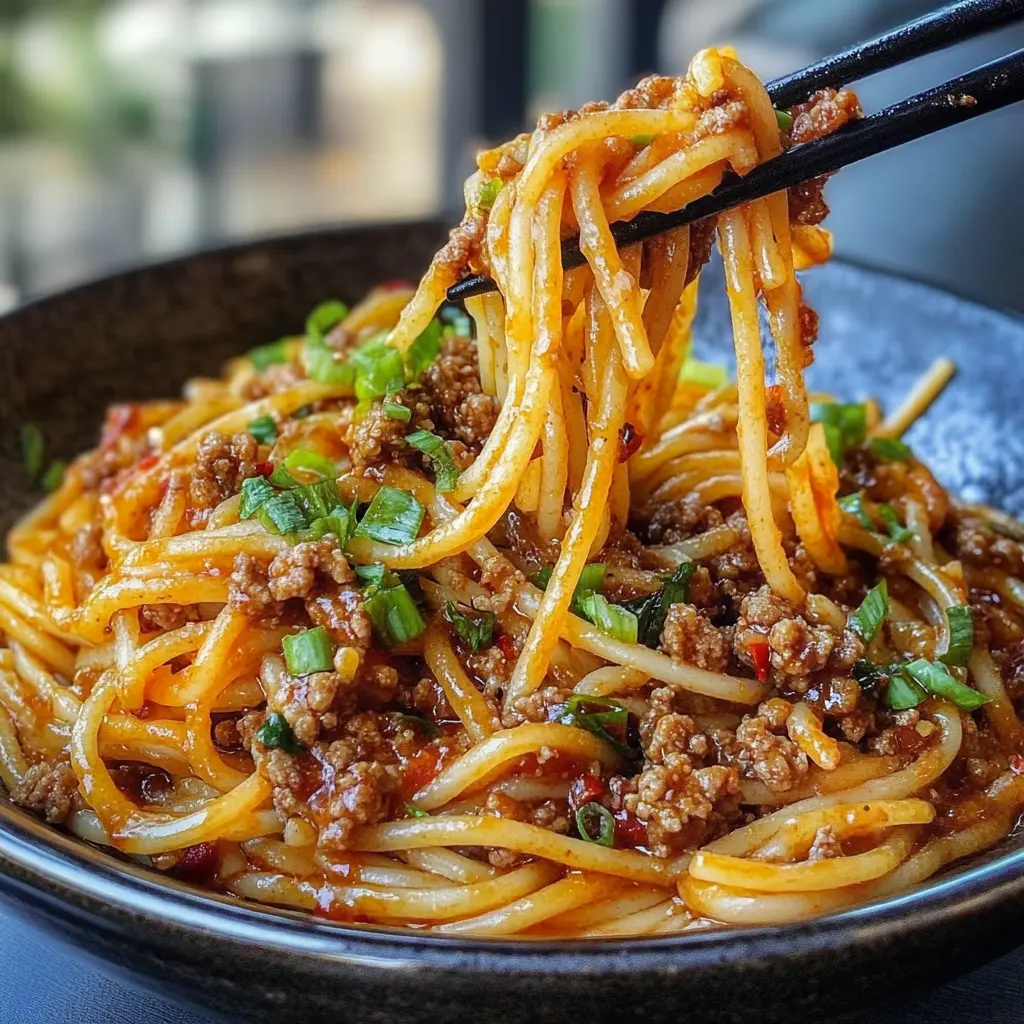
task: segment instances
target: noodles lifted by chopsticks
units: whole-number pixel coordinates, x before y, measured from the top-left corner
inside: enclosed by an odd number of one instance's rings
[[[481,935],[595,936],[670,933],[703,923],[762,924],[796,920],[904,888],[1007,834],[1024,800],[1016,679],[1024,633],[1024,533],[1007,517],[954,505],[900,437],[950,377],[941,363],[888,420],[871,404],[810,403],[803,379],[817,328],[794,273],[829,257],[820,180],[618,253],[609,224],[647,210],[676,210],[788,148],[834,129],[860,112],[851,93],[826,91],[788,112],[775,111],[761,84],[726,50],[698,54],[684,78],[649,78],[614,102],[542,119],[535,132],[482,155],[466,187],[467,215],[417,287],[382,286],[352,309],[331,301],[312,312],[304,336],[265,345],[231,364],[222,379],[191,382],[182,401],[112,408],[99,447],[73,464],[60,487],[9,535],[10,563],[0,568],[0,778],[15,800],[80,835],[238,896],[333,917]],[[698,277],[716,233],[723,258],[737,360],[735,381],[690,353]],[[444,291],[465,272],[493,275],[500,291],[451,308]],[[559,243],[578,230],[586,266],[564,272]],[[767,314],[776,375],[767,379],[760,318]]]

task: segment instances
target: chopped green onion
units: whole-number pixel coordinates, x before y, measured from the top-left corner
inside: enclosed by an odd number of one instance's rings
[[[289,491],[277,493],[262,503],[258,511],[259,520],[268,531],[282,535],[296,532],[306,527],[307,521],[295,495]]]
[[[260,444],[272,445],[276,440],[278,435],[276,423],[271,415],[264,415],[250,422],[248,426],[248,431],[255,439]]]
[[[727,369],[723,366],[694,359],[692,356],[688,356],[682,367],[679,379],[681,383],[687,383],[712,389],[721,388],[728,383],[729,377]]]
[[[283,463],[287,470],[293,473],[297,470],[304,470],[324,479],[334,480],[337,476],[337,469],[335,463],[330,459],[307,449],[300,448],[294,450],[287,455]]]
[[[441,321],[435,318],[411,344],[406,354],[406,363],[410,380],[416,381],[424,371],[435,362],[441,350],[442,332],[442,326]]]
[[[285,635],[282,642],[286,666],[290,675],[298,677],[318,672],[330,671],[333,667],[333,646],[324,628],[319,626],[293,635]]]
[[[870,644],[877,634],[888,613],[889,606],[886,580],[883,580],[868,592],[858,609],[851,614],[848,621],[850,628],[860,635],[864,642]]]
[[[281,749],[290,754],[299,754],[303,748],[298,744],[290,725],[283,715],[275,711],[266,716],[265,720],[256,731],[256,737],[264,747]]]
[[[568,699],[556,721],[562,724],[581,728],[599,737],[624,759],[633,762],[641,760],[643,756],[642,750],[629,744],[628,727],[629,710],[619,702],[610,698],[579,694],[575,694]],[[608,726],[621,732],[621,740],[608,731]]]
[[[401,353],[381,339],[374,338],[352,353],[349,360],[354,372],[354,388],[356,397],[361,400],[383,398],[390,392],[401,389],[405,382],[404,364]]]
[[[404,724],[412,726],[421,730],[433,737],[440,736],[440,730],[437,724],[423,716],[418,714],[405,712],[395,714],[396,719]]]
[[[295,488],[293,492],[306,517],[311,522],[332,515],[341,505],[341,497],[333,480],[320,480],[315,483]]]
[[[300,420],[308,417],[313,414],[314,409],[312,404],[307,403],[301,406],[291,414],[291,419]]]
[[[622,602],[621,606],[634,613],[638,620],[638,641],[648,647],[656,649],[660,646],[661,636],[669,608],[674,604],[686,602],[690,580],[697,566],[695,562],[683,562],[672,574],[663,578],[665,582],[660,590],[652,594]]]
[[[255,347],[249,351],[248,357],[254,368],[259,371],[266,370],[270,365],[285,363],[288,357],[288,339],[281,339],[274,342]]]
[[[812,404],[811,409],[811,421],[823,423],[827,445],[836,466],[841,465],[844,453],[850,448],[860,444],[864,439],[867,427],[867,410],[864,404],[844,404],[828,402]]]
[[[354,380],[354,371],[349,363],[341,359],[338,353],[327,347],[308,344],[303,349],[303,362],[308,378],[320,383],[339,386],[352,385]]]
[[[579,599],[588,593],[600,590],[607,568],[606,563],[589,563],[584,566],[580,574],[579,580],[574,590],[571,605],[573,611],[579,613]],[[546,590],[554,569],[549,566],[543,566],[530,580],[540,588]]]
[[[643,133],[630,136],[630,141],[635,145],[643,147],[648,145],[656,138],[656,134],[644,134]]]
[[[961,709],[971,711],[989,702],[989,698],[954,678],[944,666],[922,659],[918,659],[906,666],[906,672],[924,689],[951,702]]]
[[[916,707],[927,699],[928,693],[912,678],[901,670],[892,674],[889,680],[884,699],[884,703],[894,710],[904,710]]]
[[[384,565],[376,564],[377,565],[359,566],[354,566],[354,572],[357,579],[364,587],[373,588],[377,588],[384,585],[389,576],[393,578],[395,577]]]
[[[493,178],[484,182],[480,187],[478,194],[477,206],[480,210],[489,211],[503,188],[505,183],[501,178]]]
[[[422,616],[413,599],[404,585],[400,584],[377,590],[364,600],[364,606],[371,620],[375,633],[382,644],[389,648],[398,646],[417,637],[423,633],[426,627]]]
[[[335,300],[328,300],[315,307],[306,319],[306,338],[315,345],[322,344],[327,334],[348,316],[349,309],[345,304]]]
[[[890,681],[893,674],[901,670],[901,666],[895,666],[877,665],[865,659],[857,659],[851,669],[851,673],[863,692],[872,695],[877,694],[882,686]]]
[[[398,489],[384,486],[377,492],[355,531],[355,535],[394,545],[410,543],[417,535],[424,516],[424,509],[414,496]]]
[[[450,323],[443,328],[442,337],[447,338],[453,336],[468,338],[472,338],[472,321],[470,317],[462,313],[461,310],[456,310],[457,315],[453,315],[450,319]]]
[[[775,113],[778,126],[780,130],[785,131],[789,129],[793,123],[793,116],[787,111],[776,108]]]
[[[410,817],[417,818],[422,818],[431,816],[429,812],[422,809],[411,803],[405,802],[405,808],[407,813]]]
[[[54,460],[44,473],[40,481],[43,488],[47,493],[51,493],[59,488],[63,481],[67,468],[67,463],[62,460]]]
[[[31,483],[36,482],[43,471],[45,445],[43,436],[39,427],[34,424],[26,424],[21,427],[20,440],[21,454],[26,473]]]
[[[241,498],[239,510],[239,517],[244,520],[253,517],[264,503],[274,496],[276,492],[269,482],[262,475],[243,479],[241,486]]]
[[[383,405],[383,409],[384,413],[387,418],[407,423],[411,421],[411,409],[404,405],[389,398],[385,398]]]
[[[351,510],[342,505],[334,507],[329,515],[320,517],[313,520],[309,526],[314,539],[321,539],[328,534],[332,534],[336,537],[339,544],[343,547],[351,537],[355,526],[354,515]]]
[[[446,603],[445,616],[458,636],[466,641],[473,652],[477,652],[491,643],[495,618],[492,612],[477,616],[468,616],[459,611],[455,605],[450,601]]]
[[[406,441],[413,447],[427,455],[430,459],[435,473],[436,489],[443,493],[453,490],[458,482],[460,471],[453,460],[451,452],[444,440],[429,431],[419,430],[408,435]]]
[[[876,458],[886,461],[908,462],[913,456],[911,450],[905,443],[896,438],[878,437],[871,440],[869,444],[869,450]]]
[[[969,605],[959,605],[947,608],[946,613],[949,641],[946,653],[941,656],[941,661],[947,665],[960,667],[966,666],[970,658],[974,642],[973,611]]]
[[[288,490],[295,489],[301,486],[300,482],[293,477],[288,471],[283,463],[279,463],[275,467],[270,477],[270,482],[277,487]]]
[[[894,509],[887,503],[882,503],[876,506],[892,540],[897,543],[904,543],[910,540],[915,536],[913,530],[903,525]]]
[[[604,632],[621,641],[636,644],[638,635],[638,619],[634,613],[618,605],[611,604],[603,595],[588,591],[577,601],[579,609],[583,616]]]
[[[838,505],[843,511],[853,515],[864,528],[874,532],[875,525],[867,513],[864,504],[864,495],[862,490],[838,499]]]
[[[614,818],[610,811],[600,803],[591,802],[584,805],[577,810],[575,816],[577,829],[581,838],[586,841],[605,847],[612,847],[614,843],[615,823]],[[596,834],[591,830],[596,828]]]

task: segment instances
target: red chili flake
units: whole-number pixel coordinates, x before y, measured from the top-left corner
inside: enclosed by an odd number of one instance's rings
[[[270,461],[260,461],[255,464],[254,470],[256,475],[268,478],[271,476],[274,470],[274,464]]]
[[[605,792],[605,784],[601,778],[591,775],[581,775],[570,782],[568,797],[570,810],[574,813],[581,807],[592,802],[599,801]]]
[[[768,680],[770,672],[770,654],[767,640],[757,640],[749,643],[747,649],[753,663],[758,680],[763,682]]]
[[[513,662],[517,661],[518,655],[514,639],[510,634],[505,633],[501,633],[498,637],[496,644],[506,661]]]
[[[619,449],[618,462],[625,462],[638,451],[644,440],[643,436],[632,423],[626,422],[619,432]]]
[[[102,429],[100,445],[101,449],[107,449],[115,446],[121,435],[138,421],[139,411],[137,404],[133,403],[123,403],[111,406],[107,411],[106,418]]]
[[[137,471],[144,472],[154,467],[159,461],[159,455],[152,453],[139,460],[135,467]]]
[[[634,848],[646,845],[648,838],[647,825],[634,814],[629,811],[622,809],[613,814],[615,825],[615,846]]]
[[[203,842],[186,848],[183,852],[181,857],[172,870],[172,874],[184,880],[207,885],[214,881],[219,867],[220,857],[220,850],[215,842]]]
[[[1010,758],[1009,765],[1010,770],[1015,774],[1019,776],[1024,776],[1024,755],[1016,754]]]

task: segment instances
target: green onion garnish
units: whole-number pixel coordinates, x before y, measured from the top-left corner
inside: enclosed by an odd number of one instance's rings
[[[851,673],[863,692],[869,694],[877,694],[882,686],[890,681],[891,677],[900,670],[901,666],[895,666],[877,665],[865,659],[857,659],[851,669]]]
[[[282,462],[276,465],[270,477],[270,481],[274,486],[285,489],[294,489],[301,486],[300,482],[293,477]]]
[[[440,730],[436,723],[422,715],[409,712],[403,712],[395,714],[395,718],[399,721],[405,724],[421,730],[431,736],[436,737],[440,735]]]
[[[306,338],[314,344],[322,344],[327,334],[348,316],[349,309],[345,304],[335,300],[328,300],[315,307],[306,320]]]
[[[292,492],[310,523],[314,521],[334,514],[339,508],[347,514],[347,510],[343,508],[341,498],[334,481],[327,479],[311,484],[298,487]]]
[[[292,413],[290,418],[296,420],[300,420],[308,417],[313,414],[314,408],[312,404],[307,403],[301,406]]]
[[[54,460],[49,466],[43,474],[40,482],[43,488],[47,493],[51,493],[59,488],[63,481],[67,468],[67,463],[62,460]]]
[[[354,572],[361,585],[368,588],[378,588],[386,584],[393,585],[397,577],[383,565],[378,564],[365,566],[354,566]]]
[[[886,580],[883,580],[868,592],[861,604],[849,617],[848,623],[851,628],[860,635],[864,642],[870,644],[877,634],[888,613],[888,597]]]
[[[943,665],[931,662],[924,659],[919,659],[906,666],[905,671],[924,689],[948,700],[963,710],[971,711],[989,702],[989,698],[954,678]]]
[[[283,638],[282,642],[286,666],[290,675],[299,677],[318,672],[330,671],[333,667],[333,646],[324,628],[319,626],[293,635],[288,635]]]
[[[885,704],[894,710],[904,710],[916,707],[927,699],[928,693],[912,678],[906,675],[904,671],[893,672],[890,677],[884,700]]]
[[[872,455],[883,461],[890,461],[907,462],[913,457],[911,449],[903,442],[897,438],[879,437],[871,440],[869,444],[869,449]]]
[[[477,652],[491,643],[495,618],[492,613],[470,616],[463,614],[450,600],[445,606],[445,616],[458,636],[467,642],[473,652]]]
[[[259,507],[258,514],[260,521],[269,532],[283,535],[297,532],[306,527],[307,521],[302,509],[293,492],[287,491],[274,494]]]
[[[453,490],[459,479],[460,471],[454,462],[450,450],[444,440],[431,432],[420,430],[407,435],[406,441],[413,447],[427,455],[430,459],[435,472],[436,489],[443,493]]]
[[[276,423],[271,415],[264,415],[250,422],[248,426],[248,431],[255,439],[260,444],[272,445],[276,440],[278,435]]]
[[[611,604],[603,595],[589,592],[579,598],[578,607],[583,616],[603,631],[618,640],[636,644],[638,635],[638,620],[635,614],[620,606]]]
[[[435,362],[441,350],[442,332],[442,326],[441,321],[435,318],[413,342],[406,353],[406,362],[410,380],[414,381],[418,379],[422,372]]]
[[[887,503],[882,503],[876,506],[892,540],[897,543],[904,543],[914,538],[913,530],[903,525],[894,509]]]
[[[811,421],[823,423],[827,445],[836,466],[841,465],[844,453],[850,448],[860,444],[864,439],[867,427],[867,407],[862,404],[844,404],[829,402],[811,405]]]
[[[600,590],[607,568],[606,563],[589,563],[583,567],[577,584],[574,590],[571,606],[573,611],[579,611],[579,599],[586,594]],[[543,566],[531,579],[532,583],[542,589],[546,590],[554,569],[549,566]]]
[[[354,372],[354,388],[356,397],[361,400],[382,398],[391,393],[402,388],[405,382],[405,372],[401,353],[379,338],[373,338],[350,355],[350,363]]]
[[[584,729],[599,737],[624,759],[633,762],[641,760],[643,756],[641,749],[628,745],[628,709],[615,699],[579,694],[575,694],[568,699],[557,719],[559,723]],[[622,734],[621,740],[607,731],[610,726]]]
[[[681,383],[687,383],[712,389],[721,388],[728,383],[729,377],[727,369],[723,366],[694,359],[692,356],[688,356],[681,369],[679,379]]]
[[[293,755],[301,752],[302,748],[298,743],[288,722],[283,715],[272,711],[256,731],[256,737],[264,747],[281,749]]]
[[[630,137],[630,141],[634,144],[638,146],[644,147],[648,145],[655,139],[656,135],[654,134],[637,134]]]
[[[320,478],[334,480],[337,475],[337,469],[335,463],[330,459],[310,450],[300,448],[294,450],[287,455],[283,463],[287,470],[294,474],[295,470],[303,470],[314,474]]]
[[[411,803],[405,802],[405,808],[407,813],[410,817],[417,818],[422,818],[431,816],[430,813],[422,809]]]
[[[501,178],[494,178],[486,181],[481,185],[478,194],[478,198],[477,205],[480,210],[489,211],[503,188],[505,183]]]
[[[407,423],[411,421],[411,409],[407,406],[395,401],[392,396],[395,392],[391,392],[384,400],[382,404],[384,413],[387,418]]]
[[[341,358],[335,351],[325,346],[306,344],[303,351],[303,362],[308,378],[323,384],[343,386],[352,384],[354,379],[353,367]]]
[[[787,130],[793,125],[793,117],[788,111],[775,108],[775,113],[778,126],[783,132]]]
[[[692,562],[684,562],[670,575],[663,577],[665,582],[661,589],[653,594],[621,602],[621,606],[636,615],[638,622],[638,641],[649,648],[656,649],[660,646],[661,636],[669,608],[674,604],[686,602],[690,580],[697,566]]]
[[[605,847],[612,847],[614,843],[615,824],[613,816],[609,810],[601,804],[596,802],[591,802],[584,805],[577,810],[575,816],[577,829],[581,838],[586,841]]]
[[[375,634],[384,646],[392,648],[414,639],[423,633],[426,627],[423,618],[412,597],[402,583],[384,588],[378,589],[364,600],[364,606],[370,617]]]
[[[275,492],[270,483],[262,476],[255,476],[243,480],[241,486],[241,500],[239,510],[240,519],[249,519],[257,512],[264,503],[274,496]]]
[[[853,515],[864,528],[871,531],[875,531],[875,524],[867,514],[864,504],[864,495],[862,490],[838,499],[838,505],[843,511]]]
[[[959,605],[946,608],[946,614],[949,639],[948,649],[941,657],[941,661],[947,665],[960,667],[966,666],[970,658],[974,642],[973,609],[968,605]]]
[[[45,443],[40,427],[30,423],[22,426],[20,434],[20,444],[23,463],[30,482],[36,482],[43,471]]]
[[[259,371],[266,370],[270,365],[286,363],[288,355],[287,347],[288,339],[281,339],[274,342],[255,347],[249,351],[248,357],[254,368]]]
[[[376,494],[355,530],[355,535],[394,545],[410,543],[417,535],[424,516],[424,507],[409,493],[390,487],[382,487]]]

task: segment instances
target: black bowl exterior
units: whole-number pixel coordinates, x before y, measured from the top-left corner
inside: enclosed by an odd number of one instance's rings
[[[668,939],[574,943],[470,941],[341,926],[205,894],[69,838],[0,799],[0,894],[26,917],[136,980],[236,1020],[553,1022],[573,1019],[675,1021],[810,1020],[854,1012],[896,993],[950,977],[1017,944],[1024,899],[1024,851],[1013,841],[911,894],[836,916],[785,928],[697,933]],[[35,304],[0,321],[0,422],[4,481],[0,518],[5,526],[36,497],[22,487],[16,436],[22,423],[39,422],[57,454],[70,455],[92,444],[106,404],[119,400],[174,395],[188,376],[215,373],[225,358],[286,333],[299,333],[307,310],[327,296],[353,301],[381,280],[417,277],[444,234],[437,223],[337,230],[240,246],[125,274]],[[1024,323],[923,286],[840,264],[807,275],[807,294],[822,316],[822,339],[811,381],[849,399],[873,393],[891,405],[935,354],[947,353],[962,363],[961,380],[909,438],[945,483],[974,500],[986,499],[1023,512],[1024,405],[1016,395],[1024,353]],[[698,324],[698,355],[729,360],[728,316],[717,270],[711,269]]]

